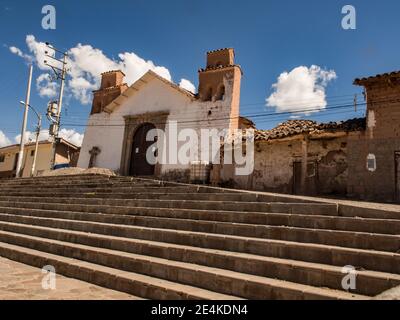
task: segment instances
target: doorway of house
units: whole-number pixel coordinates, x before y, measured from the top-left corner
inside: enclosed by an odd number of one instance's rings
[[[147,134],[150,130],[155,129],[154,125],[150,123],[145,123],[138,128],[135,133],[133,139],[131,159],[130,166],[130,176],[150,176],[154,175],[155,169],[155,165],[148,162],[146,157],[147,151],[151,145],[153,145],[156,140],[152,141],[146,141]],[[156,150],[152,151],[156,153]]]
[[[292,191],[294,195],[306,195],[313,196],[318,194],[317,186],[318,178],[318,166],[316,161],[309,161],[307,164],[307,169],[305,181],[305,190],[303,190],[302,181],[302,161],[294,161],[293,164],[293,184]]]
[[[302,194],[302,187],[301,183],[302,171],[302,163],[299,161],[295,161],[297,162],[293,162],[293,187],[292,192],[294,195],[298,195]]]

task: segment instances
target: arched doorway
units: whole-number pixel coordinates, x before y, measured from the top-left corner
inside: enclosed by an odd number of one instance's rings
[[[147,134],[150,130],[155,129],[154,125],[150,123],[145,123],[138,128],[135,133],[133,138],[131,158],[130,167],[130,172],[129,172],[131,176],[149,176],[154,175],[155,165],[149,164],[146,158],[146,154],[149,147],[154,144],[156,140],[152,141],[146,141]]]

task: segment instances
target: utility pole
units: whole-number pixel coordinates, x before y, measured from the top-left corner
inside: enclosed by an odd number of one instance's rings
[[[42,121],[41,115],[38,120],[38,122],[36,134],[36,141],[35,145],[34,158],[32,164],[31,173],[31,177],[33,177],[35,172],[36,167],[36,163],[38,150],[39,141],[39,137],[41,129],[41,119]]]
[[[24,153],[24,140],[26,129],[27,124],[28,112],[30,100],[31,85],[32,79],[33,70],[33,66],[32,63],[29,67],[29,76],[28,81],[26,98],[25,103],[25,107],[23,120],[21,132],[20,147],[16,171],[16,177],[22,177],[22,164]]]
[[[31,168],[31,173],[29,174],[33,177],[36,166],[36,162],[38,150],[39,140],[39,134],[40,136],[42,118],[41,114],[37,112],[35,108],[34,108],[30,105],[28,105],[28,108],[31,108],[33,112],[34,112],[38,119],[38,123],[36,129],[36,139],[35,146],[34,157]],[[25,105],[26,108],[26,103],[22,101],[20,101],[20,105]]]
[[[61,68],[55,66],[50,64],[46,61],[43,62],[52,69],[55,75],[55,79],[60,80],[60,87],[59,98],[57,104],[57,110],[55,115],[55,119],[49,118],[53,120],[50,129],[50,136],[53,136],[52,152],[51,163],[51,169],[54,169],[55,163],[56,153],[56,149],[57,143],[59,136],[60,123],[62,107],[65,82],[67,71],[66,67],[68,54],[65,52],[59,50],[53,46],[46,42],[47,47],[54,52],[54,56],[49,54],[48,51],[45,52],[46,56],[54,60],[60,64],[61,62]],[[62,54],[62,59],[56,59],[56,53]]]

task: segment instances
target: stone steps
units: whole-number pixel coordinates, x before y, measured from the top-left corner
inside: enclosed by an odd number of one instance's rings
[[[204,210],[217,210],[232,211],[255,212],[283,212],[304,214],[333,215],[337,215],[337,206],[333,204],[303,203],[292,203],[288,204],[282,203],[269,203],[257,202],[235,201],[185,200],[171,200],[149,199],[116,199],[94,198],[80,198],[76,197],[72,198],[40,197],[15,197],[0,195],[0,202],[35,202],[50,203],[92,205],[100,206],[104,205],[120,207],[144,207],[167,208],[193,209]]]
[[[140,274],[138,274],[87,262],[80,260],[48,253],[7,243],[0,242],[0,255],[9,259],[30,265],[40,268],[49,265],[53,266],[59,274],[111,289],[150,299],[161,300],[161,299],[170,300],[237,300],[241,298],[228,295],[220,294],[211,291],[198,288]]]
[[[42,207],[41,203],[16,203],[12,207],[2,206],[0,201],[0,213],[17,214],[29,216],[45,217],[50,218],[61,218],[121,224],[134,225],[138,219],[142,218],[155,219],[161,219],[163,222],[165,218],[213,222],[217,222],[258,225],[282,226],[315,229],[322,229],[346,231],[400,235],[400,220],[394,220],[389,221],[384,219],[355,218],[351,217],[337,217],[280,213],[238,212],[226,211],[222,211],[158,208],[137,208],[125,214],[119,213],[114,214],[102,213],[98,206],[96,212],[91,212],[87,210],[77,211],[64,211],[48,209],[34,209],[33,207]],[[42,206],[49,206],[45,204]]]
[[[36,187],[38,188],[23,189],[19,188],[4,189],[0,188],[0,195],[13,195],[17,196],[26,194],[30,194],[32,196],[45,196],[61,194],[62,195],[69,195],[73,197],[77,194],[98,194],[101,198],[103,194],[121,194],[128,195],[138,193],[156,193],[160,194],[175,193],[210,193],[209,189],[202,187],[197,188],[189,187],[159,187],[161,186],[151,187],[132,186],[130,187],[86,187],[76,186],[72,188],[58,187],[52,188],[49,186],[45,188]]]
[[[211,291],[223,294],[249,299],[294,299],[298,300],[321,299],[365,299],[366,297],[349,293],[320,288],[247,274],[199,265],[142,255],[60,241],[28,236],[17,235],[13,233],[0,233],[0,239],[6,239],[7,243],[15,244],[30,248],[34,248],[40,251],[76,259],[116,269],[140,274]]]
[[[118,237],[167,242],[169,243],[246,253],[289,259],[343,266],[348,265],[361,266],[366,269],[391,273],[400,273],[400,255],[395,253],[351,248],[311,243],[304,243],[273,239],[247,237],[214,233],[198,232],[137,226],[129,226],[77,220],[40,218],[1,214],[0,219],[0,227],[7,223],[36,226],[58,229],[66,229],[83,232],[100,234]],[[296,251],[300,249],[306,251]]]
[[[97,247],[109,249],[126,252],[200,265],[281,280],[337,290],[341,290],[341,284],[343,277],[342,268],[328,265],[268,257],[263,257],[255,255],[231,252],[222,250],[213,250],[181,245],[172,245],[168,243],[140,240],[136,239],[106,236],[99,234],[81,232],[64,229],[57,229],[9,223],[1,223],[0,230],[8,230],[0,233],[0,241],[39,248],[31,239],[28,243],[18,241],[18,235],[28,235],[41,239],[50,239]],[[400,284],[400,275],[369,271],[358,271],[357,280],[358,286],[353,293],[373,296]],[[65,251],[58,254],[65,255]],[[82,259],[82,257],[73,256]],[[45,251],[49,250],[40,248]]]
[[[8,180],[9,181],[1,180],[0,183],[0,187],[7,186],[30,186],[36,184],[45,184],[54,183],[56,184],[65,183],[66,185],[78,183],[93,182],[102,182],[121,181],[140,182],[136,180],[129,181],[131,180],[127,180],[111,179],[110,177],[98,176],[81,177],[73,176],[64,176],[62,177],[46,177],[28,178]]]
[[[7,192],[7,196],[30,197],[41,197],[68,198],[72,197],[77,198],[98,198],[100,197],[106,199],[147,199],[170,200],[179,200],[220,201],[231,201],[258,202],[258,197],[254,194],[221,193],[208,193],[186,192],[180,192],[176,193],[170,189],[170,192],[160,192],[146,193],[103,193],[100,195],[97,193],[88,192],[84,193],[70,192],[66,193],[60,192],[49,192],[45,193],[39,192],[23,192],[19,193],[11,192]],[[0,195],[4,195],[4,193],[0,193]]]
[[[294,242],[310,243],[371,250],[383,251],[396,253],[400,251],[400,236],[396,235],[388,235],[341,231],[280,226],[240,224],[236,223],[215,222],[183,219],[140,217],[136,217],[133,225],[126,225],[111,223],[95,222],[84,220],[79,220],[80,228],[90,233],[93,227],[96,233],[98,229],[103,228],[117,230],[119,234],[129,234],[132,228],[142,227],[152,229],[165,229],[171,231],[173,230],[223,235],[234,235],[242,237],[279,240]],[[37,217],[14,214],[0,214],[0,221],[2,221],[61,228],[65,225],[72,229],[78,222],[75,220]]]
[[[160,187],[164,186],[160,183],[154,182],[139,183],[141,182],[130,182],[126,181],[120,182],[108,181],[93,181],[87,180],[89,181],[73,182],[69,182],[64,183],[62,182],[58,182],[53,184],[45,183],[45,182],[34,184],[35,183],[30,184],[16,185],[5,185],[1,186],[1,190],[12,190],[24,188],[26,190],[34,190],[39,187],[42,190],[62,188],[70,187],[68,188],[82,187],[91,188],[100,187],[104,188],[105,187],[123,187],[127,186],[132,187],[130,186]]]
[[[366,299],[400,285],[400,216],[398,211],[342,208],[336,203],[311,201],[305,198],[206,187],[136,178],[78,175],[65,177],[43,177],[0,181],[0,254],[14,260],[42,267],[52,261],[60,274],[150,299]],[[347,293],[342,287],[343,267],[351,265],[357,270],[356,288]],[[79,273],[82,265],[85,271]]]

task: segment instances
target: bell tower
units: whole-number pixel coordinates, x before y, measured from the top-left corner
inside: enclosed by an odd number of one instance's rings
[[[100,89],[93,92],[93,102],[92,107],[91,114],[99,113],[103,112],[104,108],[120,95],[128,88],[127,84],[123,82],[125,75],[122,71],[118,70],[110,71],[102,73],[101,85]]]
[[[233,48],[226,48],[207,52],[207,58],[206,69],[199,69],[199,86],[198,91],[200,100],[204,102],[218,102],[230,108],[229,114],[230,118],[230,129],[237,129],[239,126],[239,115],[240,93],[240,89],[242,72],[240,66],[234,63],[235,54]]]

